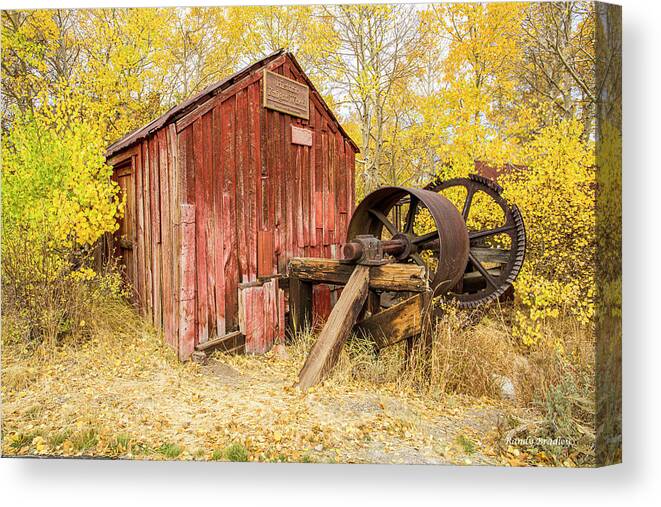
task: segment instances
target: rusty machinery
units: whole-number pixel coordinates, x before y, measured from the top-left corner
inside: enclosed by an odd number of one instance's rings
[[[523,265],[526,243],[524,222],[518,208],[505,200],[498,184],[484,177],[473,175],[467,178],[434,181],[422,189],[398,187],[383,187],[367,195],[355,210],[348,227],[348,241],[343,246],[341,263],[351,273],[343,275],[341,265],[309,279],[327,282],[345,276],[345,288],[312,349],[299,375],[299,386],[306,388],[319,381],[334,364],[343,344],[353,329],[377,331],[384,336],[380,346],[388,346],[404,339],[411,340],[422,335],[419,310],[424,314],[435,299],[453,299],[460,308],[473,308],[496,300],[507,293]],[[394,264],[414,264],[423,268],[426,279],[424,294],[413,296],[403,287],[381,285],[375,291],[369,280],[373,269]],[[369,318],[358,322],[365,315],[359,311],[367,301],[368,292],[377,299],[370,303]],[[305,272],[305,259],[299,259],[299,264]],[[289,299],[300,301],[299,296]],[[294,312],[303,313],[300,308]]]
[[[517,207],[506,202],[502,195],[502,188],[495,182],[476,174],[466,178],[457,178],[444,181],[436,180],[423,189],[396,187],[384,187],[369,194],[356,209],[349,224],[348,241],[343,248],[344,262],[360,262],[371,258],[373,263],[388,262],[415,263],[425,267],[434,296],[443,296],[456,301],[460,308],[472,308],[496,300],[508,291],[522,267],[525,253],[526,235],[523,219]],[[481,204],[492,211],[495,223],[470,229],[467,225],[472,206],[478,199],[482,200]],[[445,194],[452,196],[459,209]],[[426,216],[421,225],[421,215]]]

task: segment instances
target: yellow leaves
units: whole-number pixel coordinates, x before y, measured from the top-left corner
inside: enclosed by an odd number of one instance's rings
[[[595,190],[594,144],[583,139],[583,124],[570,119],[545,128],[523,147],[525,171],[513,172],[501,177],[505,197],[517,205],[522,212],[527,230],[527,254],[523,269],[515,283],[516,295],[524,307],[517,311],[514,333],[528,346],[536,344],[541,335],[541,325],[547,319],[554,319],[565,313],[574,314],[582,323],[589,323],[594,314],[596,233],[595,226]]]
[[[32,441],[32,446],[34,447],[37,454],[45,454],[49,451],[49,447],[45,439],[41,436],[36,436]]]
[[[3,378],[3,396],[9,409],[3,414],[7,437],[3,448],[8,454],[41,452],[45,454],[137,457],[159,459],[174,455],[177,447],[181,452],[173,459],[209,459],[215,453],[216,459],[229,459],[223,451],[233,445],[246,448],[241,458],[257,461],[388,461],[426,453],[431,459],[461,463],[477,461],[476,455],[483,450],[476,437],[468,432],[478,451],[470,455],[455,445],[446,458],[439,454],[446,442],[443,437],[430,438],[431,428],[445,432],[447,425],[456,425],[466,417],[465,401],[448,397],[444,403],[392,386],[373,384],[357,387],[345,379],[332,386],[323,385],[314,393],[303,395],[283,389],[298,372],[302,356],[290,348],[291,358],[274,362],[270,357],[214,355],[213,360],[241,365],[241,375],[229,381],[206,367],[182,363],[175,368],[167,364],[169,349],[157,346],[158,336],[140,331],[120,332],[110,329],[96,334],[83,345],[65,344],[56,353],[39,363],[39,376],[25,383],[21,390],[9,390]],[[3,350],[3,361],[33,363],[34,355],[19,360],[13,348]],[[37,425],[24,412],[29,404],[42,408]],[[13,435],[19,431],[30,434],[24,441]],[[33,440],[38,431],[44,439]]]
[[[74,447],[73,443],[69,440],[67,438],[62,444],[62,450],[64,455],[72,455],[74,451]]]
[[[429,31],[435,34],[436,51],[446,53],[439,66],[443,76],[443,85],[434,95],[428,106],[421,108],[424,128],[431,129],[429,139],[443,162],[453,167],[454,175],[472,172],[475,159],[500,164],[512,161],[517,149],[517,133],[516,108],[504,106],[516,102],[516,86],[522,51],[513,35],[520,27],[525,5],[508,3],[504,4],[454,4],[432,5],[420,15]]]
[[[109,181],[111,169],[105,164],[103,142],[97,128],[80,120],[84,102],[79,94],[64,88],[60,99],[50,107],[47,102],[33,113],[15,117],[11,132],[3,144],[3,156],[5,167],[3,174],[3,229],[6,234],[20,228],[32,235],[31,242],[34,246],[45,239],[54,250],[80,245],[92,245],[103,233],[114,230],[116,226],[115,218],[122,206],[117,194],[117,185]],[[80,272],[77,276],[81,279],[89,278],[90,273]]]
[[[94,270],[88,267],[82,267],[77,270],[71,273],[71,278],[78,281],[87,281],[91,280],[95,278],[97,274]]]

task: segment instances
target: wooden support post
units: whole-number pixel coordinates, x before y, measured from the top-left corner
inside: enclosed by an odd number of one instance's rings
[[[367,313],[371,316],[376,315],[380,310],[380,294],[375,291],[370,290],[367,300],[366,309]]]
[[[380,311],[380,294],[373,290],[370,290],[367,297],[367,300],[358,318],[359,322],[370,316],[374,315]]]
[[[292,335],[312,325],[312,302],[313,298],[312,289],[312,285],[309,281],[303,280],[294,273],[289,276],[289,305],[290,311],[289,332]]]
[[[421,307],[419,330],[418,332],[407,337],[406,342],[404,360],[404,364],[405,368],[411,368],[414,364],[414,353],[416,346],[420,348],[416,351],[420,354],[417,360],[421,362],[424,373],[425,380],[427,381],[431,378],[432,358],[432,312],[430,311],[431,297],[431,293],[429,291],[419,295]]]
[[[332,310],[328,319],[306,359],[305,363],[299,374],[299,388],[305,390],[322,380],[337,362],[341,349],[350,333],[367,297],[369,284],[370,267],[358,264],[354,269],[338,301]]]

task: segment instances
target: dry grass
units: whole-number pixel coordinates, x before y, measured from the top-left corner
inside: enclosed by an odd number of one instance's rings
[[[489,439],[480,442],[479,451],[469,456],[455,441],[458,434],[470,433],[474,439],[495,429],[499,404],[485,400],[448,397],[444,404],[398,383],[394,368],[381,360],[379,368],[392,378],[379,377],[359,342],[352,344],[332,378],[304,395],[292,387],[313,336],[289,347],[290,357],[282,360],[273,354],[262,356],[237,356],[215,355],[207,367],[179,362],[157,334],[137,318],[130,307],[108,302],[90,324],[88,334],[75,340],[73,336],[53,346],[4,339],[2,360],[3,430],[2,454],[9,455],[101,456],[140,459],[212,459],[262,461],[385,462],[496,463]]]
[[[549,320],[542,328],[543,338],[533,346],[524,346],[511,334],[510,308],[492,307],[484,311],[468,312],[447,308],[444,317],[436,321],[432,329],[431,377],[425,376],[422,346],[414,348],[412,366],[404,368],[404,344],[399,344],[375,354],[370,341],[353,337],[344,349],[329,381],[339,384],[351,382],[366,385],[389,386],[402,392],[418,393],[430,399],[441,401],[449,396],[463,395],[478,398],[496,399],[500,398],[503,378],[512,382],[515,396],[509,403],[509,416],[504,418],[500,431],[501,445],[508,438],[568,439],[574,443],[572,449],[562,445],[538,445],[509,456],[507,444],[502,446],[503,455],[517,464],[589,465],[594,463],[594,390],[595,340],[593,330],[571,318]],[[293,355],[302,363],[315,338],[314,334],[308,331],[299,335],[292,345]]]
[[[533,348],[521,347],[510,335],[507,311],[493,309],[483,315],[450,311],[434,327],[431,378],[424,377],[420,350],[415,351],[411,366],[405,369],[403,343],[376,354],[368,340],[355,338],[349,341],[329,379],[304,396],[292,386],[315,337],[311,332],[302,333],[287,347],[289,359],[273,356],[214,356],[237,373],[229,376],[191,363],[181,364],[153,330],[139,319],[131,308],[117,301],[104,301],[94,310],[97,317],[89,321],[85,335],[66,339],[56,345],[25,343],[3,336],[2,378],[3,406],[3,454],[83,455],[159,459],[216,459],[282,461],[494,463],[579,465],[591,463],[593,340],[589,331],[569,321],[549,323],[545,336],[549,338]],[[525,449],[513,456],[502,442],[506,436],[570,436],[581,442],[579,455],[570,456],[565,448]],[[517,396],[515,402],[499,400],[497,376],[512,378]],[[245,448],[246,454],[227,451]]]
[[[396,384],[400,389],[422,391],[428,394],[462,394],[474,397],[498,397],[500,389],[499,378],[506,377],[512,380],[516,389],[517,402],[524,407],[544,398],[548,390],[569,378],[581,383],[594,373],[594,336],[590,329],[569,318],[549,321],[543,329],[545,338],[533,347],[524,346],[512,335],[508,309],[493,307],[486,312],[465,312],[449,308],[443,318],[436,321],[432,331],[432,359],[431,380],[424,375],[421,346],[414,348],[413,368],[404,368],[404,342],[383,350],[377,354],[369,340],[354,336],[348,341],[331,376],[334,382],[346,380],[377,384]],[[302,364],[316,337],[315,333],[307,330],[296,336],[289,349],[293,357]]]
[[[511,332],[500,312],[495,311],[480,318],[474,314],[448,309],[446,316],[437,322],[433,337],[432,374],[432,386],[443,393],[452,392],[476,396],[498,396],[499,388],[496,377],[512,377],[515,366],[517,351],[511,336]]]

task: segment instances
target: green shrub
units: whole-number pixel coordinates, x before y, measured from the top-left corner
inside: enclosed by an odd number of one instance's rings
[[[159,453],[170,459],[173,459],[177,457],[181,454],[183,450],[178,445],[174,444],[163,444],[157,449]]]
[[[33,113],[15,114],[9,134],[2,138],[2,292],[3,314],[11,324],[12,338],[53,342],[64,336],[84,332],[90,303],[95,297],[107,292],[121,293],[121,281],[115,272],[102,275],[94,271],[94,245],[104,234],[114,232],[123,207],[117,184],[110,180],[112,170],[105,162],[103,141],[94,126],[86,123],[75,106],[60,102],[54,108],[45,105]]]
[[[248,461],[248,451],[245,446],[240,443],[233,443],[225,449],[225,456],[227,460],[235,462],[244,462]]]

